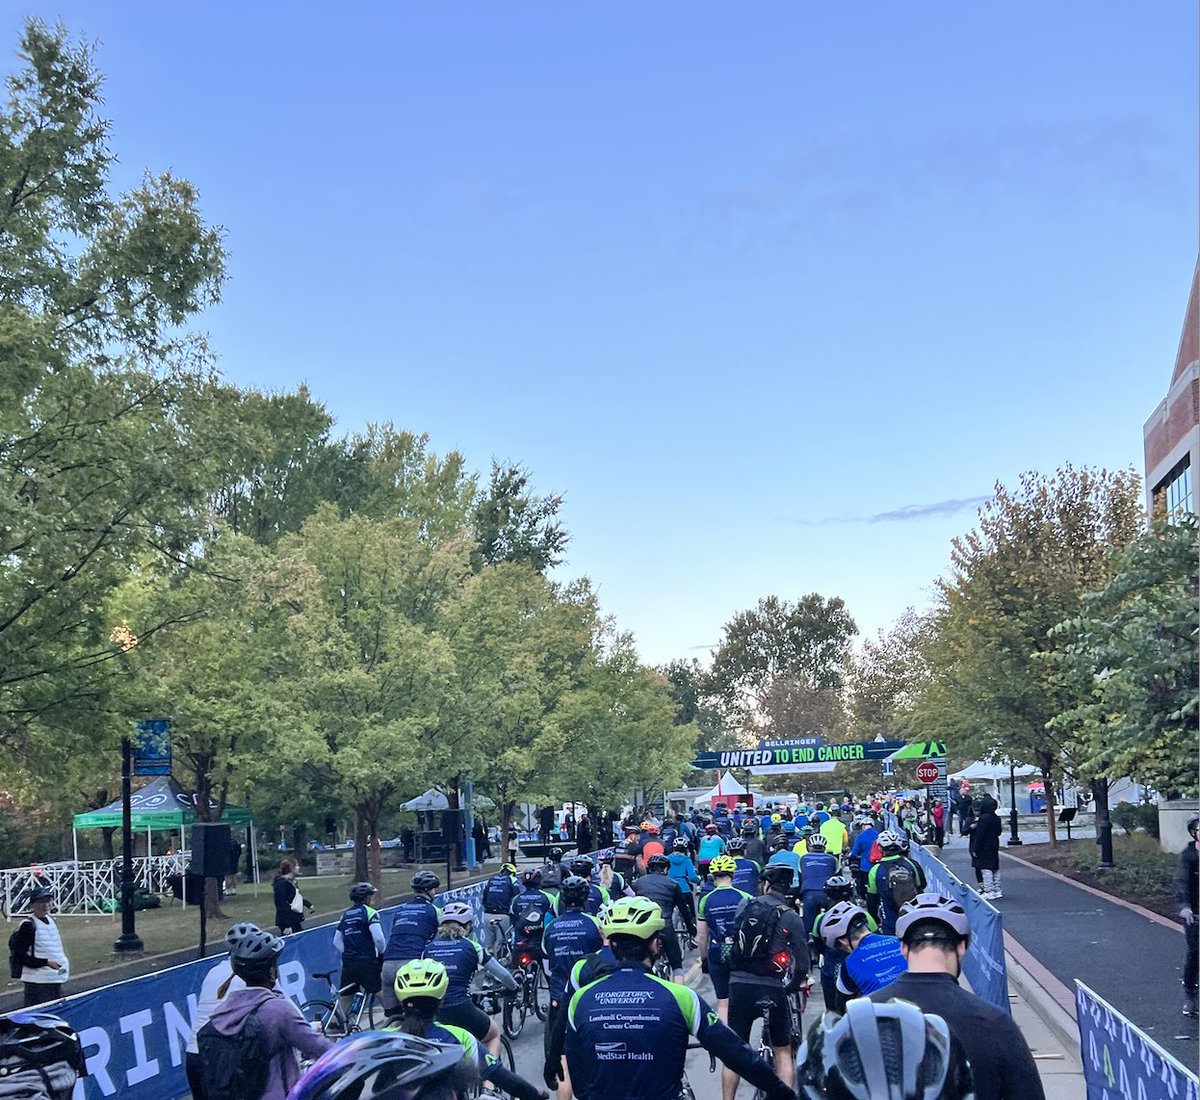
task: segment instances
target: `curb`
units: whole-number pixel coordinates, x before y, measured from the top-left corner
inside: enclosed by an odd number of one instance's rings
[[[1076,1021],[1074,999],[1065,986],[1030,955],[1009,933],[1005,932],[1007,976],[1011,988],[1019,995],[1059,1042],[1069,1058],[1081,1066],[1080,1035]]]
[[[1128,909],[1157,924],[1183,934],[1183,928],[1179,923],[1135,903],[1032,862],[1014,855],[1010,852],[1002,849],[1002,854],[1027,868],[1037,871],[1089,893],[1097,897]]]

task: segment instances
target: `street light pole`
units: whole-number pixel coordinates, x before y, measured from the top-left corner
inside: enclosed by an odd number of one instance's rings
[[[1096,815],[1097,841],[1100,847],[1100,855],[1099,868],[1107,870],[1114,867],[1112,836],[1112,824],[1109,809],[1109,779],[1096,779],[1092,781],[1093,790],[1096,800]]]
[[[132,859],[131,791],[132,747],[130,739],[126,736],[122,741],[122,854],[121,895],[122,933],[113,946],[115,953],[128,955],[144,952],[144,944],[135,931],[134,890]]]
[[[1010,760],[1010,838],[1006,841],[1007,846],[1019,846],[1023,843],[1018,834],[1018,815],[1015,792],[1015,763]]]

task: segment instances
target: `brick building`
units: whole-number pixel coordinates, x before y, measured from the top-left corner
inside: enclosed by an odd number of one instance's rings
[[[1197,502],[1194,493],[1194,479],[1200,467],[1200,262],[1193,279],[1176,360],[1168,392],[1144,425],[1145,483],[1148,507],[1152,510],[1161,503],[1172,514],[1181,511],[1197,513]]]

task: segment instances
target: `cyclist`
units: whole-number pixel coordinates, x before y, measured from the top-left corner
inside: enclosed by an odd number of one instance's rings
[[[698,845],[698,871],[703,876],[707,876],[710,862],[713,858],[726,853],[726,842],[719,834],[717,825],[710,822],[704,826],[704,835]]]
[[[235,1083],[249,1100],[282,1100],[300,1075],[297,1055],[311,1061],[331,1047],[331,1041],[318,1033],[300,1012],[295,1003],[274,989],[278,978],[278,960],[284,948],[284,940],[264,930],[241,936],[231,948],[232,972],[244,982],[244,987],[231,992],[213,1008],[210,1018],[197,1034],[198,1054],[205,1093],[221,1095]],[[243,1032],[252,1017],[256,1026],[257,1039],[249,1041]]]
[[[18,1011],[0,1018],[0,1066],[4,1067],[0,1081],[0,1096],[33,1100],[68,1100],[75,1090],[76,1083],[87,1075],[80,1037],[67,1021],[47,1013]]]
[[[641,851],[640,831],[636,826],[628,825],[625,830],[625,840],[623,845],[615,850],[615,866],[626,885],[631,885],[637,876],[638,870],[638,863]]]
[[[733,883],[734,887],[751,895],[756,892],[761,873],[761,864],[745,856],[747,844],[743,836],[735,836],[729,841],[727,854],[733,858],[736,868],[733,874]]]
[[[449,987],[449,979],[444,966],[432,958],[406,962],[396,974],[394,990],[399,1009],[391,1028],[400,1032],[440,1043],[457,1044],[462,1048],[462,1057],[475,1065],[484,1080],[522,1100],[547,1100],[547,1093],[510,1071],[482,1047],[471,1033],[455,1025],[437,1021],[440,1004]]]
[[[531,869],[521,875],[522,892],[513,901],[511,908],[514,953],[541,961],[541,937],[552,911],[555,895],[541,889],[542,875],[541,870]]]
[[[549,970],[549,1009],[544,1032],[544,1050],[549,1057],[551,1035],[555,1029],[558,1015],[565,1010],[565,993],[571,973],[577,964],[587,957],[596,954],[604,946],[598,919],[582,910],[588,899],[589,882],[582,877],[572,876],[562,886],[559,897],[564,910],[546,929],[543,936],[543,950]],[[570,1080],[567,1074],[559,1091],[563,1100],[570,1100]]]
[[[422,957],[440,962],[446,970],[449,983],[438,1013],[439,1022],[450,1024],[470,1032],[476,1039],[485,1044],[493,1055],[498,1055],[500,1047],[500,1033],[498,1025],[474,1003],[471,997],[471,984],[478,970],[482,969],[508,993],[517,990],[517,983],[511,974],[498,960],[486,954],[477,940],[471,936],[474,914],[470,905],[455,901],[444,907],[437,935],[426,947]]]
[[[667,874],[669,864],[666,856],[659,854],[650,859],[646,874],[640,878],[634,886],[635,896],[648,898],[658,904],[664,917],[665,927],[661,937],[664,950],[671,967],[674,981],[682,981],[682,948],[673,925],[673,913],[677,910],[681,915],[687,928],[690,947],[695,945],[695,926],[694,909],[690,914],[683,900],[683,892],[676,881]]]
[[[685,837],[677,837],[673,845],[673,852],[667,857],[669,862],[668,875],[680,885],[684,903],[691,915],[686,917],[689,927],[695,926],[695,900],[693,891],[700,885],[700,879],[690,853],[690,843]]]
[[[612,900],[629,892],[626,880],[618,873],[614,869],[615,856],[610,850],[602,854],[598,855],[598,868],[593,877],[594,883],[604,889]]]
[[[482,892],[482,905],[485,914],[498,919],[498,923],[491,919],[488,923],[486,949],[494,953],[497,946],[497,941],[508,937],[510,929],[510,909],[513,899],[520,893],[521,887],[515,864],[507,862],[502,864],[498,872],[487,879]]]
[[[468,1100],[475,1095],[478,1073],[464,1057],[463,1047],[458,1043],[439,1043],[397,1032],[371,1032],[353,1036],[322,1055],[306,1072],[289,1095],[289,1100],[344,1100],[352,1096],[392,1096],[409,1100]]]
[[[871,869],[868,875],[866,888],[868,907],[879,923],[883,933],[893,935],[900,907],[925,889],[926,877],[919,865],[904,854],[908,844],[907,836],[897,831],[887,829],[877,837],[882,857]]]
[[[602,906],[610,900],[607,890],[591,881],[595,864],[588,855],[581,855],[573,858],[570,862],[571,877],[581,878],[588,885],[588,895],[584,905],[584,911],[594,916],[598,915]],[[555,900],[553,911],[556,916],[563,911],[563,902],[560,888],[559,894]]]
[[[848,1003],[845,1015],[826,1014],[812,1026],[799,1053],[800,1067],[797,1076],[797,1094],[807,1100],[874,1100],[885,1096],[891,1100],[971,1100],[973,1094],[972,1071],[960,1044],[938,1016],[923,1013],[917,1006],[898,1001],[880,1005],[864,999]]]
[[[840,874],[826,881],[824,893],[825,901],[824,907],[814,920],[811,941],[815,950],[821,954],[820,977],[824,1004],[827,1010],[840,1012],[844,1009],[845,999],[837,989],[837,975],[847,955],[840,948],[827,946],[821,936],[821,925],[827,911],[840,902],[851,902],[855,900],[854,883],[848,875]],[[877,931],[877,923],[867,914],[870,931]]]
[[[791,869],[785,864],[768,864],[762,872],[763,895],[743,901],[735,915],[732,928],[733,943],[730,955],[729,1025],[743,1041],[748,1041],[753,1021],[761,1014],[757,1003],[768,999],[772,1005],[767,1040],[774,1050],[776,1070],[784,1081],[793,1080],[792,1017],[789,1000],[806,981],[811,966],[806,934],[800,916],[796,913],[787,895],[791,885]],[[733,1100],[739,1078],[727,1067],[723,1075],[722,1087],[725,1100]]]
[[[746,844],[744,855],[760,866],[765,862],[767,854],[766,847],[761,838],[757,819],[751,815],[742,827],[741,835]]]
[[[692,1038],[774,1100],[792,1100],[794,1094],[749,1047],[722,1024],[706,1002],[688,987],[663,981],[649,972],[650,961],[658,949],[656,935],[665,925],[660,908],[645,898],[619,899],[609,909],[603,929],[616,960],[613,967],[571,996],[567,1013],[566,1052],[575,1094],[580,1100],[666,1100],[680,1095],[687,1042]]]
[[[724,855],[713,860],[710,866],[710,877],[716,886],[701,898],[699,910],[698,941],[702,970],[709,975],[713,987],[718,1015],[722,1022],[728,1021],[729,973],[728,957],[734,916],[741,904],[752,895],[733,886],[737,863],[733,857]]]
[[[869,995],[891,984],[906,970],[906,963],[898,940],[893,936],[872,931],[870,913],[854,902],[840,902],[831,907],[823,916],[820,925],[820,934],[826,947],[840,949],[847,957],[843,960],[836,982],[837,992],[848,998]]]
[[[378,912],[367,904],[377,891],[370,882],[358,882],[351,886],[349,892],[350,907],[343,913],[333,937],[334,947],[342,957],[340,984],[344,987],[353,984],[366,995],[378,994],[381,989],[381,972],[386,944]],[[356,989],[339,998],[343,1016],[348,1019],[352,999]]]
[[[818,831],[808,839],[808,852],[799,858],[800,894],[802,901],[802,915],[807,934],[812,937],[815,918],[825,903],[825,887],[827,880],[837,874],[839,868],[837,859],[826,851],[826,836]]]
[[[661,839],[659,826],[652,822],[643,822],[643,828],[644,834],[639,855],[638,865],[640,870],[644,873],[650,860],[654,855],[665,854],[665,848]]]
[[[434,937],[441,922],[441,911],[434,903],[433,898],[440,885],[439,877],[431,871],[423,870],[414,874],[410,880],[412,897],[403,901],[396,907],[390,932],[385,948],[382,967],[380,1001],[386,1013],[396,1008],[394,993],[395,974],[405,962],[421,957],[427,944]]]
[[[780,834],[771,842],[772,853],[766,866],[784,866],[788,868],[792,875],[791,887],[799,886],[799,867],[800,855],[794,850],[787,838]]]
[[[836,816],[832,816],[821,824],[818,831],[826,840],[827,844],[826,850],[835,857],[840,857],[842,852],[848,845],[849,840],[847,829],[841,820]]]
[[[891,985],[870,995],[876,1003],[895,998],[916,1004],[922,1011],[940,1016],[963,1047],[975,1074],[976,1100],[1045,1100],[1038,1069],[1022,1033],[1007,1011],[997,1009],[958,985],[962,960],[969,946],[970,930],[966,911],[957,902],[935,893],[923,893],[902,908],[896,927],[908,968]]]
[[[856,819],[856,831],[849,854],[852,873],[860,896],[865,896],[867,877],[872,867],[871,852],[879,834],[873,818],[865,814]]]

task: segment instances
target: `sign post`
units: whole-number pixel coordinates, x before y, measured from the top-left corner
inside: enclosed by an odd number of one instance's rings
[[[113,944],[114,953],[121,955],[142,954],[145,945],[135,931],[134,890],[132,859],[131,791],[133,748],[130,737],[123,737],[122,742],[122,866],[120,887],[122,930],[120,937]]]
[[[920,781],[927,786],[930,786],[936,782],[939,777],[939,769],[937,765],[931,761],[924,761],[917,767],[917,776]]]

